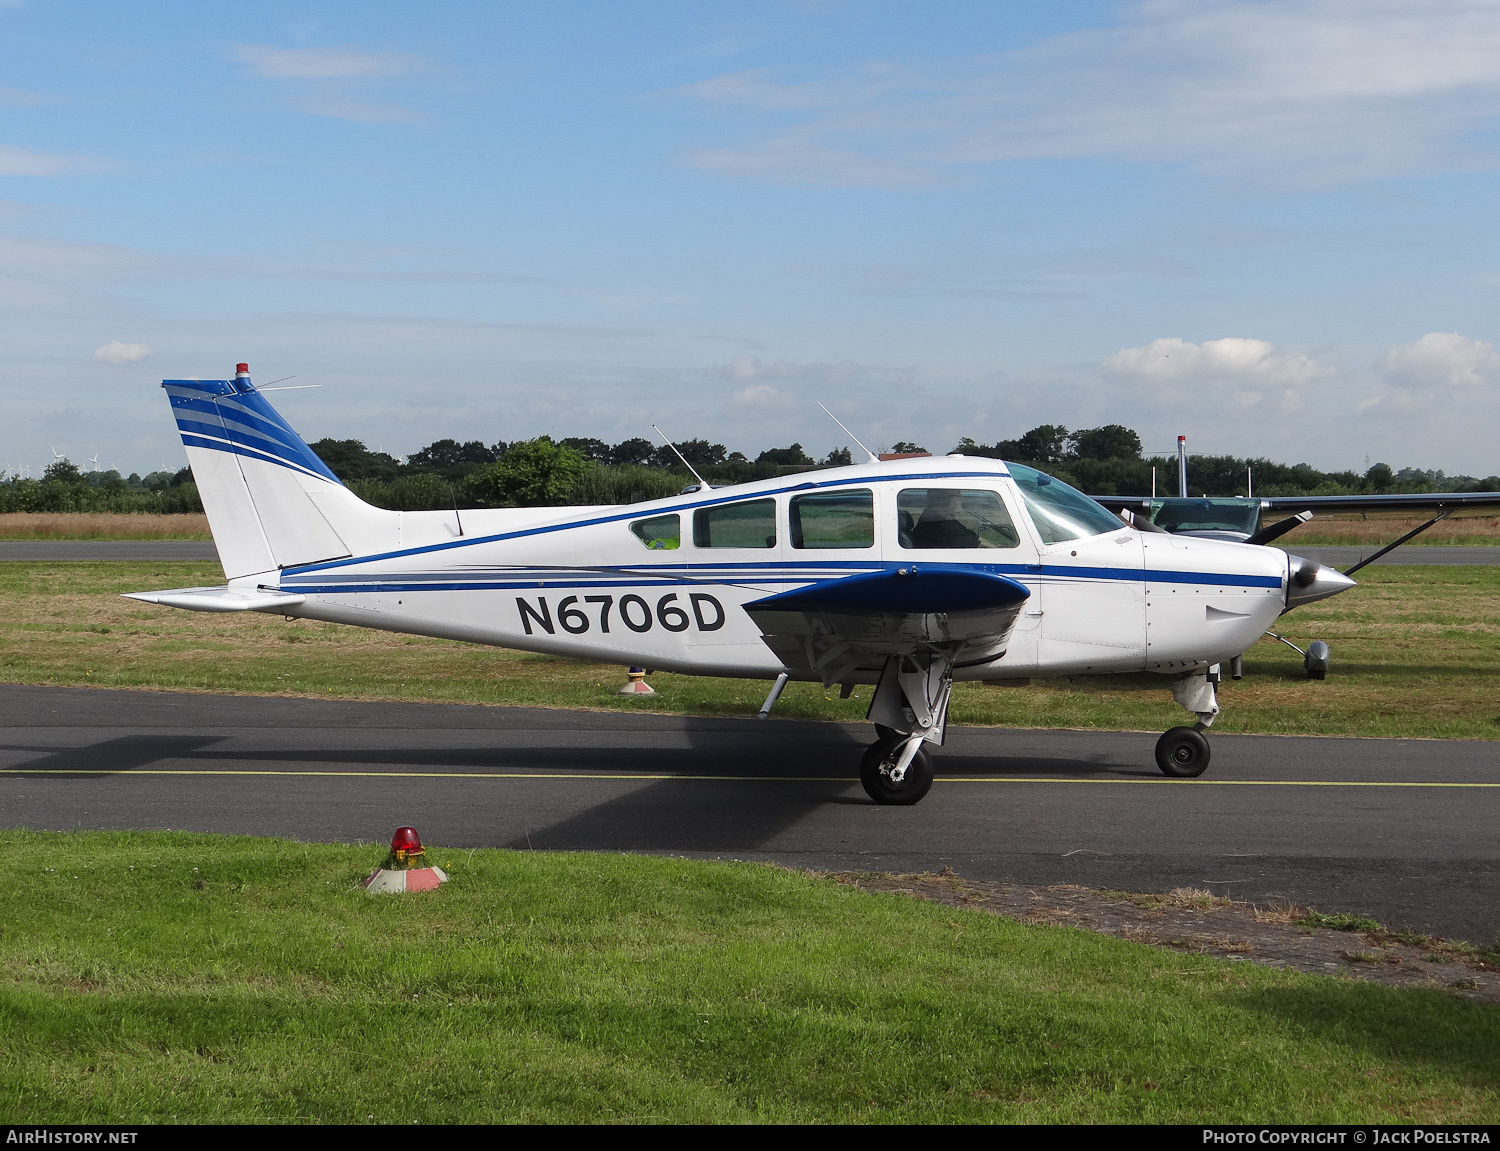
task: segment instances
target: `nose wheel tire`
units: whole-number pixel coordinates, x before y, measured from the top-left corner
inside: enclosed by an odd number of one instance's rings
[[[1157,765],[1164,774],[1177,778],[1193,778],[1201,775],[1209,765],[1211,754],[1208,740],[1199,732],[1190,727],[1180,726],[1169,730],[1162,735],[1156,744],[1155,755]]]
[[[890,773],[898,761],[906,740],[904,735],[894,734],[879,739],[866,750],[862,759],[860,773],[862,784],[868,795],[878,804],[893,805],[911,805],[920,801],[928,792],[933,782],[935,773],[931,758],[923,748],[918,750],[900,782],[891,780]]]

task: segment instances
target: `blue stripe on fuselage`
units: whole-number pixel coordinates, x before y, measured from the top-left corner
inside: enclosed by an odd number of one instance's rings
[[[507,568],[464,572],[394,573],[386,580],[375,574],[354,574],[314,580],[315,568],[289,574],[280,586],[311,594],[329,594],[399,590],[407,591],[502,590],[509,588],[580,588],[635,586],[647,581],[653,586],[689,586],[706,584],[831,584],[852,575],[819,576],[809,569],[830,568],[832,563],[767,562],[762,564],[633,565],[590,578],[578,572]],[[1075,581],[1123,581],[1272,589],[1281,590],[1280,577],[1220,573],[1156,571],[1137,572],[1110,568],[1007,564],[928,563],[917,565],[937,571],[973,571],[1044,582]],[[862,562],[846,561],[838,565],[869,572],[911,566],[911,561]],[[684,570],[718,568],[717,579],[693,578],[677,575]]]

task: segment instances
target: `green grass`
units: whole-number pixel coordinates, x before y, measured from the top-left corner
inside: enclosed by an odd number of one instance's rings
[[[623,668],[253,613],[225,617],[160,608],[118,598],[125,591],[222,583],[222,572],[212,563],[6,563],[0,564],[0,682],[70,684],[382,700],[443,701],[749,716],[756,713],[768,685],[763,682],[655,674],[656,697],[622,697],[614,693],[625,680]],[[1287,615],[1277,627],[1299,644],[1321,638],[1332,645],[1334,671],[1324,682],[1306,680],[1299,655],[1269,639],[1257,643],[1246,655],[1247,679],[1222,684],[1219,731],[1500,739],[1500,566],[1375,567],[1360,573],[1360,588]],[[958,684],[950,713],[955,723],[1163,731],[1187,716],[1171,702],[1166,677],[1152,675],[1044,679],[1022,689]],[[862,720],[871,688],[861,687],[849,701],[812,684],[791,684],[776,709],[779,718]]]
[[[1436,991],[1401,990],[1166,951],[1067,928],[1028,925],[762,866],[608,855],[429,851],[454,879],[435,894],[369,898],[354,886],[382,849],[187,834],[0,832],[13,879],[0,894],[0,1086],[7,1123],[660,1121],[1400,1122],[1493,1122],[1500,1113],[1500,1010]]]

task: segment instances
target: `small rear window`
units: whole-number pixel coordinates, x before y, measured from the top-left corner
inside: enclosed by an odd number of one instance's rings
[[[695,546],[702,548],[772,548],[776,546],[775,499],[762,499],[695,510],[693,524],[693,538]]]
[[[679,548],[681,534],[680,517],[675,513],[633,522],[630,526],[630,530],[649,550],[674,550]]]

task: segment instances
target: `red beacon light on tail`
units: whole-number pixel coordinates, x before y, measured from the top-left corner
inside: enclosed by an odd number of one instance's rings
[[[248,376],[249,372],[247,363],[238,363],[236,366],[236,376]]]

